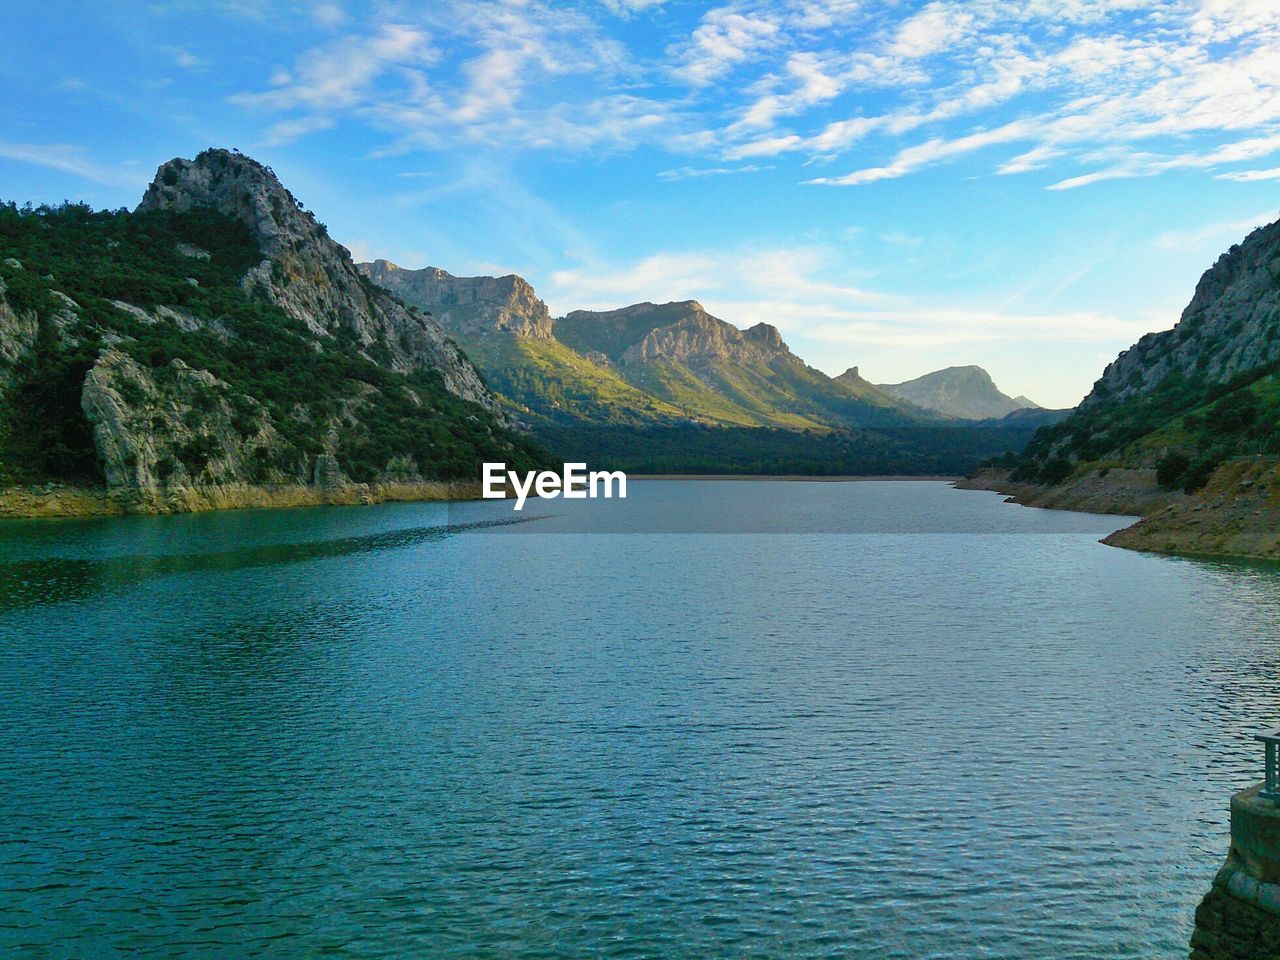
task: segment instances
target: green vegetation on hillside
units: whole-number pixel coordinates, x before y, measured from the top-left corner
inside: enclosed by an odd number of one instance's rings
[[[560,457],[584,460],[595,467],[642,473],[698,474],[703,473],[829,476],[850,475],[934,474],[959,475],[973,469],[982,459],[1018,451],[1026,443],[1030,432],[1014,429],[945,426],[900,427],[871,430],[840,430],[808,431],[772,428],[748,428],[684,423],[666,426],[634,427],[626,426],[556,425],[542,428],[537,435]]]
[[[239,280],[262,256],[244,224],[204,209],[183,214],[97,211],[81,204],[34,208],[0,204],[0,272],[7,302],[20,316],[34,310],[40,321],[34,349],[13,367],[0,421],[0,480],[11,483],[44,481],[100,482],[89,427],[80,408],[81,383],[103,346],[114,345],[147,369],[159,384],[172,376],[171,360],[208,371],[231,386],[246,436],[261,406],[286,442],[272,469],[301,476],[307,461],[321,451],[330,429],[339,429],[339,457],[344,471],[358,481],[378,478],[393,457],[413,456],[424,474],[434,479],[475,478],[481,461],[497,459],[528,466],[545,458],[530,440],[495,425],[490,413],[449,393],[435,372],[395,373],[373,361],[387,345],[358,343],[354,332],[321,339],[261,295],[246,293]],[[114,299],[148,310],[165,305],[199,321],[199,329],[184,329],[171,320],[152,322],[111,304]],[[191,449],[192,476],[212,451]],[[208,253],[208,257],[183,254],[185,244]],[[80,309],[71,309],[56,293],[70,297]],[[22,267],[2,262],[13,257]]]
[[[556,422],[578,420],[609,424],[639,423],[681,416],[680,410],[640,391],[613,371],[592,361],[557,341],[515,336],[507,333],[496,333],[482,338],[467,339],[462,342],[468,354],[484,374],[488,384],[524,415],[530,414]]]
[[[1131,395],[1118,401],[1103,394],[1064,420],[1038,431],[1014,466],[1012,479],[1052,484],[1084,470],[1112,462],[1156,462],[1158,482],[1166,488],[1193,491],[1202,487],[1215,467],[1231,457],[1280,454],[1280,380],[1274,363],[1247,371],[1226,383],[1213,384],[1172,372],[1148,392]]]

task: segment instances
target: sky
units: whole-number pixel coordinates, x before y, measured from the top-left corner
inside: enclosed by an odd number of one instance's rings
[[[718,4],[678,0],[421,0],[417,2],[23,2],[0,0],[0,200],[83,200],[100,207],[134,207],[160,162],[213,146],[235,147],[267,164],[360,260],[384,256],[406,267],[438,266],[460,275],[520,273],[555,313],[693,298],[738,327],[769,321],[805,361],[834,375],[855,364],[873,382],[899,382],[948,365],[982,364],[1005,392],[1053,406],[1075,405],[1113,357],[1144,333],[1174,324],[1205,268],[1254,227],[1280,218],[1280,0],[933,0],[743,0]]]

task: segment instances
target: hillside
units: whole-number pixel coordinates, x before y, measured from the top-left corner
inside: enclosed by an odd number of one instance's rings
[[[642,303],[611,311],[575,311],[553,321],[529,284],[520,277],[457,277],[434,266],[411,271],[380,260],[358,266],[367,277],[435,317],[461,344],[517,415],[536,429],[547,424],[658,426],[689,422],[730,426],[828,430],[855,426],[900,425],[932,421],[928,413],[897,402],[866,381],[836,381],[806,364],[790,351],[775,328],[763,323],[745,331],[708,313],[695,300],[663,304]]]
[[[640,472],[845,474],[849,473],[962,473],[986,456],[1021,449],[1037,425],[993,423],[965,427],[888,396],[852,370],[834,379],[807,365],[788,348],[777,329],[765,323],[744,330],[713,316],[695,301],[636,304],[613,311],[574,311],[545,325],[545,308],[521,278],[456,277],[435,267],[409,271],[382,260],[358,265],[365,274],[438,319],[456,337],[514,416],[560,456]]]
[[[264,167],[240,154],[210,149],[192,161],[177,159],[162,165],[136,211],[94,211],[80,204],[51,208],[0,207],[0,387],[5,399],[0,427],[0,480],[7,484],[65,483],[106,492],[113,509],[169,510],[272,500],[262,490],[279,490],[282,502],[305,502],[308,490],[338,493],[363,483],[359,496],[382,497],[390,486],[473,479],[486,458],[534,464],[546,456],[503,422],[498,403],[477,372],[437,323],[359,276],[348,254]]]
[[[776,328],[764,322],[743,330],[708,313],[697,301],[685,301],[662,304],[642,303],[611,311],[574,311],[555,321],[555,335],[567,345],[589,356],[604,357],[625,380],[685,412],[690,418],[741,426],[773,426],[797,429],[820,429],[909,425],[931,419],[891,399],[869,384],[836,380],[807,365],[789,349]]]
[[[1071,505],[1077,491],[1106,489],[1117,475],[1129,478],[1110,495],[1110,510],[1146,514],[1141,535],[1117,536],[1108,541],[1151,549],[1192,549],[1196,552],[1239,552],[1247,542],[1255,555],[1268,538],[1240,536],[1248,525],[1264,523],[1269,514],[1257,497],[1272,486],[1268,473],[1280,458],[1280,225],[1278,221],[1255,231],[1221,257],[1201,278],[1178,323],[1170,330],[1144,336],[1109,365],[1088,396],[1067,419],[1039,430],[1021,457],[1004,462],[1007,478],[994,471],[978,482],[1004,489],[1013,484],[1023,502]],[[1192,518],[1196,527],[1218,533],[1187,539]],[[1252,507],[1226,518],[1239,496]]]
[[[944,416],[972,420],[999,419],[1024,408],[1035,408],[1039,406],[1024,397],[1012,398],[1001,392],[984,369],[977,365],[948,367],[899,384],[880,384],[880,389],[891,396]]]
[[[551,422],[629,424],[643,424],[684,418],[681,410],[647,394],[626,381],[605,361],[578,353],[556,339],[548,310],[527,282],[518,277],[458,277],[436,267],[407,270],[385,260],[357,264],[362,274],[437,320],[463,347],[514,417],[533,428]]]

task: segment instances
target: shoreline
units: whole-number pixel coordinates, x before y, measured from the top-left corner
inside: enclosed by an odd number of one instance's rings
[[[159,491],[120,491],[52,484],[0,488],[0,519],[55,519],[159,515],[249,509],[279,509],[299,507],[372,505],[387,502],[467,501],[480,498],[479,482],[435,481],[416,481],[319,487],[296,484],[269,486],[239,484],[176,488]]]
[[[742,481],[830,482],[908,481],[959,482],[964,478],[957,475],[800,475],[794,474],[780,475],[758,474],[640,474],[627,474],[628,480],[680,480],[713,481],[721,480]]]
[[[1043,508],[1137,515],[1140,519],[1100,540],[1108,546],[1154,554],[1192,558],[1280,561],[1280,458],[1258,457],[1226,461],[1213,472],[1204,488],[1193,494],[1164,490],[1156,484],[1154,468],[1118,468],[1107,471],[1093,470],[1056,487],[1011,481],[1004,471],[986,470],[957,484],[958,488],[991,490],[1005,496],[1008,502]]]

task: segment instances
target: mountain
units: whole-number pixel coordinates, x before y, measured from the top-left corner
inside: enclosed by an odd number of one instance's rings
[[[582,354],[608,363],[628,382],[685,412],[691,419],[747,426],[776,426],[800,429],[904,425],[922,421],[920,416],[869,384],[834,379],[804,363],[789,349],[776,328],[763,322],[744,330],[709,314],[697,300],[662,304],[642,303],[610,311],[574,311],[555,321],[556,338]]]
[[[1192,298],[1173,329],[1146,335],[1109,364],[1089,394],[1068,418],[1038,431],[1022,456],[993,465],[1011,468],[1005,477],[995,471],[974,482],[1013,491],[1023,502],[1143,514],[1143,522],[1108,539],[1110,543],[1156,550],[1280,557],[1280,221],[1260,228],[1222,255],[1201,277]]]
[[[106,489],[113,509],[169,510],[252,502],[305,502],[369,483],[358,496],[382,497],[390,484],[476,478],[481,461],[497,459],[529,464],[547,459],[528,439],[510,430],[498,401],[440,325],[361,276],[348,254],[263,165],[235,152],[208,149],[193,160],[176,159],[163,164],[135,211],[96,211],[74,204],[56,208],[0,207],[0,406],[0,478],[9,484],[59,482]]]
[[[362,274],[438,320],[452,337],[456,338],[515,416],[532,427],[551,422],[585,423],[646,424],[684,419],[683,412],[626,382],[603,357],[592,358],[578,353],[556,339],[548,309],[521,277],[456,277],[439,268],[405,269],[383,260],[357,265]]]
[[[358,265],[364,275],[435,317],[458,340],[497,391],[529,422],[651,425],[690,422],[752,427],[769,426],[816,429],[916,422],[929,416],[893,400],[866,381],[836,381],[808,366],[790,351],[776,328],[762,323],[744,331],[708,313],[697,301],[637,304],[611,311],[575,311],[553,321],[527,281],[517,277],[456,277],[436,267],[410,271],[383,260]]]
[[[492,332],[503,331],[535,339],[552,340],[552,319],[546,306],[523,278],[513,275],[498,277],[457,277],[441,269],[432,267],[416,270],[406,270],[383,258],[372,262],[358,265],[359,270],[377,285],[390,289],[404,302],[430,307],[437,321],[456,334],[464,336],[484,336]]]
[[[961,419],[980,420],[1000,418],[1017,410],[1038,405],[1024,397],[1011,398],[1001,392],[984,369],[974,365],[945,368],[906,382],[880,385],[880,389],[891,396],[942,415]]]
[[[1030,427],[1035,428],[1060,422],[1070,416],[1073,412],[1072,408],[1062,409],[1049,409],[1036,406],[1025,406],[998,418],[994,418],[977,422],[993,426],[1024,428]]]
[[[963,470],[989,454],[1021,449],[1034,427],[944,425],[935,414],[894,399],[858,375],[856,368],[836,379],[808,366],[789,349],[776,327],[763,323],[744,330],[713,316],[695,301],[636,304],[612,311],[575,311],[552,321],[548,336],[545,309],[527,283],[517,277],[456,277],[436,267],[408,271],[382,260],[358,265],[366,276],[439,320],[464,349],[515,417],[539,440],[565,457],[637,472],[770,473],[946,473]]]

